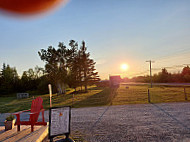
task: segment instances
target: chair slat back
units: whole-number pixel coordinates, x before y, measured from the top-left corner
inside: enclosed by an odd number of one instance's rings
[[[43,99],[40,97],[38,97],[32,101],[31,109],[31,113],[35,112],[39,112],[36,114],[35,113],[34,121],[36,122],[38,119],[40,112],[41,109],[43,109],[43,104],[42,106],[43,102]],[[31,121],[31,118],[30,119]]]

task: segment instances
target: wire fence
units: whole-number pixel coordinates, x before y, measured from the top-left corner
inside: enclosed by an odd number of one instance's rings
[[[171,102],[179,102],[190,101],[190,88],[188,87],[163,87],[158,89],[158,87],[156,88],[151,88],[149,92],[150,98],[150,102],[154,103]]]
[[[120,86],[116,92],[117,95],[116,96],[113,100],[113,104],[118,105],[130,104],[147,103],[160,103],[175,102],[179,102],[190,101],[190,87],[178,86],[154,86],[153,88],[149,88],[149,86],[147,85],[120,85]]]
[[[190,101],[190,87],[186,86],[187,87],[177,86],[154,86],[153,88],[149,88],[149,85],[130,85],[122,84],[118,87],[120,88],[99,87],[95,87],[88,90],[88,93],[73,93],[67,94],[64,96],[53,96],[53,106],[60,105],[60,104],[64,105],[68,105],[76,108],[81,107],[91,107],[98,106],[115,105],[136,104],[157,103],[177,102],[181,102]]]

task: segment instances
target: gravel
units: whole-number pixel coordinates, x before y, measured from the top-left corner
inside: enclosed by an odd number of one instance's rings
[[[190,102],[183,103],[172,103],[150,104],[141,104],[113,106],[96,107],[82,108],[73,108],[71,116],[71,134],[75,139],[77,141],[100,142],[128,142],[126,141],[135,142],[144,142],[148,141],[155,142],[174,142],[180,142],[178,141],[186,142],[190,141]],[[0,114],[0,121],[2,122],[8,114]],[[23,117],[20,117],[24,120],[27,120],[28,118],[27,114],[23,114]],[[46,121],[48,121],[48,111],[46,111],[45,114]]]
[[[102,107],[86,108],[82,108],[72,109],[72,123],[71,127],[72,131],[72,135],[79,135],[85,140],[91,142],[116,142],[137,141],[141,142],[146,141],[164,142],[177,141],[175,142],[182,141],[190,141],[190,103],[165,103],[163,104],[146,104],[128,105],[118,106]]]

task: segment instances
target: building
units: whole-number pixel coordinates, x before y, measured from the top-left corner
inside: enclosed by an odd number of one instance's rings
[[[117,76],[109,76],[110,84],[111,87],[119,87],[120,81],[121,83],[121,79],[120,75],[115,75]]]

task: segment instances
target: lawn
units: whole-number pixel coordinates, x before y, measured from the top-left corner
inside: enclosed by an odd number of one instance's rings
[[[112,104],[115,105],[119,105],[132,104],[147,103],[147,94],[148,86],[145,85],[141,86],[136,86],[130,85],[132,86],[126,85],[119,85],[121,86],[117,89],[115,98],[113,99]],[[127,87],[129,88],[126,88]]]
[[[163,86],[154,86],[153,88],[149,88],[149,87],[148,85],[120,85],[116,92],[116,96],[113,100],[112,104],[115,105],[135,104],[149,103],[148,102],[148,89],[149,89],[151,103],[156,103],[173,102],[184,102],[185,100],[184,87],[180,86],[179,87]],[[190,87],[187,87],[186,85],[186,92],[188,100],[189,102],[190,100]],[[127,87],[129,88],[126,88]]]
[[[75,90],[71,90],[66,93],[67,94],[61,95],[53,94],[52,97],[52,105],[53,107],[64,106],[81,107],[94,106],[107,105],[108,100],[109,101],[110,90],[107,86],[107,88],[102,88],[93,86],[89,88],[87,93],[82,92],[74,93],[76,94],[71,93]],[[31,103],[33,99],[33,96],[28,97],[30,98],[18,99],[16,97],[16,93],[14,97],[8,96],[10,97],[0,97],[0,113],[14,112],[31,108]],[[35,95],[34,98],[41,96],[43,100],[43,107],[46,109],[48,109],[50,105],[49,102],[49,94],[44,94],[46,95]]]
[[[185,98],[184,87],[180,86],[182,87],[167,87],[161,86],[163,87],[155,87],[150,89],[150,94],[151,102],[155,103],[168,102],[181,102],[186,101]],[[190,87],[186,87],[185,90],[187,96],[187,100],[190,101]]]
[[[93,86],[89,88],[87,93],[82,92],[78,92],[74,94],[73,95],[73,90],[68,91],[66,94],[62,95],[53,94],[52,99],[52,103],[53,107],[63,106],[82,107],[90,107],[107,105],[111,104],[116,105],[137,104],[148,103],[148,89],[150,90],[150,99],[152,103],[175,102],[182,102],[186,101],[185,98],[184,89],[183,87],[179,87],[157,86],[152,87],[154,88],[147,88],[150,86],[146,85],[123,85],[121,84],[119,88],[114,90],[107,87],[102,88]],[[15,93],[15,97],[0,97],[0,113],[13,112],[14,112],[31,108],[31,104],[33,97],[33,95],[29,98],[21,99],[16,99],[16,95]],[[43,105],[45,109],[49,109],[49,94],[45,94],[45,95],[38,95],[34,96],[36,98],[37,96],[41,96],[43,99]],[[190,101],[190,87],[186,87],[186,90],[188,101]]]

